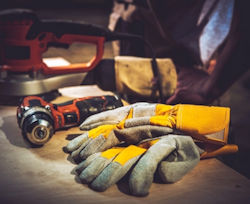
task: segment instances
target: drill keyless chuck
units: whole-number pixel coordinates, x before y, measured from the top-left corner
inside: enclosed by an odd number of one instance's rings
[[[31,144],[40,146],[46,143],[54,133],[53,122],[51,113],[46,109],[45,108],[37,107],[33,107],[25,111],[22,118],[20,122],[20,126],[22,130],[23,135]]]
[[[27,123],[24,133],[26,134],[26,136],[31,143],[37,145],[42,145],[46,143],[50,138],[53,134],[53,128],[51,124],[47,121],[43,119],[39,119],[37,120],[36,120],[32,123]]]

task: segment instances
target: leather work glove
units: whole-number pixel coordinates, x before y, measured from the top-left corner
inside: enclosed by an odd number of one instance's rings
[[[136,144],[144,139],[162,136],[171,133],[174,129],[191,136],[202,144],[202,148],[206,151],[200,157],[205,158],[222,154],[237,152],[238,149],[236,145],[227,145],[230,116],[230,109],[225,107],[206,106],[194,105],[185,105],[180,104],[175,106],[160,104],[140,103],[136,103],[131,105],[100,113],[89,117],[81,124],[80,129],[85,130],[92,129],[68,143],[66,150],[73,153],[70,155],[76,160],[85,159],[93,153],[103,151],[124,142],[128,144]]]
[[[161,178],[164,183],[172,183],[178,181],[186,174],[196,166],[200,159],[200,155],[198,147],[194,143],[192,138],[188,136],[178,135],[168,135],[159,138],[143,142],[136,146],[131,144],[127,147],[115,147],[102,152],[95,153],[82,162],[77,166],[76,170],[82,183],[90,184],[91,188],[98,191],[103,191],[120,180],[128,171],[132,169],[129,179],[129,186],[131,194],[138,196],[146,196],[153,181],[154,175],[158,167],[158,172]]]
[[[88,123],[87,127],[81,126],[80,129],[92,129],[70,141],[66,147],[66,151],[70,152],[73,159],[77,161],[85,159],[92,154],[106,150],[119,144],[124,141],[128,144],[136,144],[142,140],[148,138],[157,137],[168,134],[174,131],[170,128],[161,126],[157,126],[149,125],[141,126],[135,123],[127,124],[127,119],[140,118],[146,115],[154,115],[153,109],[154,111],[155,104],[145,103],[135,103],[135,104],[118,108],[113,111],[106,111],[105,114],[97,115],[97,117],[101,116],[103,118],[99,119],[97,118],[94,123]],[[129,137],[124,138],[120,131],[125,129],[129,130]],[[93,120],[89,118],[88,119]],[[133,137],[130,136],[133,135]]]

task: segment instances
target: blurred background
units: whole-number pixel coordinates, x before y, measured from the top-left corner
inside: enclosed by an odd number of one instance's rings
[[[239,147],[239,153],[232,155],[222,156],[218,158],[226,164],[248,178],[250,178],[250,103],[250,73],[249,71],[239,80],[219,99],[214,103],[215,105],[228,106],[231,108],[231,126],[230,141],[238,145]],[[34,10],[41,19],[66,19],[80,21],[84,21],[87,23],[91,23],[107,27],[109,19],[109,16],[112,10],[112,0],[45,0],[41,1],[29,0],[7,0],[0,6],[0,10],[11,8],[28,8]],[[44,57],[49,57],[59,55],[63,57],[72,63],[80,61],[88,56],[92,52],[92,48],[84,46],[77,44],[67,50],[55,48],[51,48],[45,53]],[[112,47],[110,43],[105,43],[105,49],[104,58],[109,58],[113,57]]]
[[[112,4],[112,0],[52,0],[54,1],[46,0],[41,1],[29,0],[9,0],[5,2],[4,5],[1,5],[1,8],[21,7],[30,8],[74,8],[85,7],[83,8],[90,7],[110,7]]]

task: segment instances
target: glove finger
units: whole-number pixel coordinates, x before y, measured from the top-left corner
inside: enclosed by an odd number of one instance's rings
[[[179,180],[196,166],[200,160],[200,155],[198,147],[195,144],[190,136],[175,136],[175,140],[177,145],[176,151],[172,153],[170,157],[160,163],[158,171],[162,179],[165,183],[171,183],[175,182]]]
[[[137,103],[127,106],[120,107],[112,110],[106,111],[93,115],[89,117],[80,125],[80,129],[83,130],[89,130],[93,128],[101,125],[110,124],[116,124],[118,123],[126,117],[130,109],[137,106],[147,106],[150,104],[146,103],[142,102],[143,103]]]
[[[92,139],[88,138],[83,144],[82,142],[82,145],[77,149],[71,153],[71,156],[73,160],[77,163],[83,160],[81,159],[80,155],[80,152],[90,143]]]
[[[106,167],[90,185],[91,188],[98,191],[103,191],[120,180],[130,169],[133,165],[140,157],[146,150],[147,149],[142,148],[132,145],[130,145],[130,146],[126,148]]]
[[[89,139],[93,139],[101,134],[106,135],[108,135],[110,131],[112,131],[113,127],[114,128],[116,127],[113,125],[106,125],[104,126],[100,126],[89,131],[85,133],[80,136],[76,137],[76,138],[69,142],[65,149],[69,152],[73,152],[76,151],[76,152],[72,154],[74,155],[78,154],[81,149],[86,146],[87,143],[86,143]],[[84,144],[86,145],[83,145]]]
[[[120,129],[116,129],[115,128],[114,133],[116,136],[120,141],[124,141],[129,144],[135,144],[145,139],[157,137],[164,135],[166,135],[173,132],[173,129],[166,127],[150,125],[141,125],[143,126],[128,127],[130,128]]]
[[[99,152],[91,155],[85,160],[78,164],[76,168],[75,167],[75,171],[78,175],[88,166],[98,157],[102,154]]]
[[[66,147],[65,147],[68,152],[72,152],[74,151],[81,146],[84,142],[88,140],[88,133],[85,133],[75,138],[68,143]]]
[[[114,131],[112,131],[106,136],[105,136],[102,134],[101,134],[97,137],[93,139],[90,139],[90,142],[86,144],[84,148],[83,147],[79,153],[79,156],[82,160],[85,159],[91,155],[97,152],[101,152],[108,149],[113,147],[119,144],[120,144],[120,142],[116,136],[115,137]]]
[[[133,195],[140,196],[146,196],[153,181],[154,175],[155,172],[160,161],[168,155],[173,151],[175,150],[176,146],[175,142],[171,137],[167,136],[163,137],[156,143],[148,149],[148,150],[139,161],[133,169],[129,179],[129,184],[130,190]]]
[[[150,125],[150,118],[152,117],[148,116],[143,116],[145,117],[140,117],[136,118],[126,119],[124,125],[125,128],[133,127],[138,126],[146,125]]]
[[[79,172],[81,171],[81,174],[80,172],[79,177],[83,184],[84,183],[89,183],[93,181],[103,170],[115,157],[115,156],[121,152],[124,148],[118,147],[117,148],[113,148],[101,153],[97,153],[90,156],[84,161],[80,164],[78,168]]]

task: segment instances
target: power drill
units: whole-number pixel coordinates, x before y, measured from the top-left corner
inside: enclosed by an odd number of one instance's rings
[[[116,95],[107,95],[103,96],[99,96],[78,98],[73,100],[68,101],[64,103],[59,104],[55,104],[47,102],[40,97],[36,96],[28,96],[24,98],[21,104],[17,109],[17,121],[20,128],[21,128],[24,139],[29,142],[33,146],[41,146],[48,142],[56,130],[63,129],[79,125],[89,116],[100,112],[117,108],[123,106],[121,99]]]

